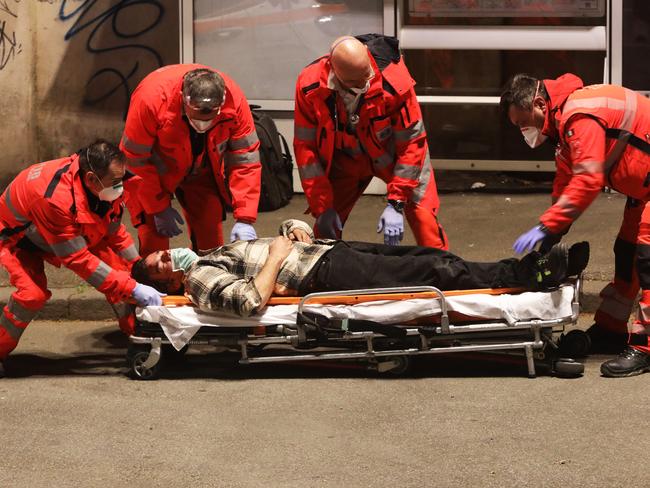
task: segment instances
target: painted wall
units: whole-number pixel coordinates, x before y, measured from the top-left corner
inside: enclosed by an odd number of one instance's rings
[[[98,137],[117,142],[121,134],[130,94],[144,76],[161,65],[179,63],[178,0],[0,0],[0,72],[2,129],[0,135],[0,189],[4,187],[20,170],[35,162],[52,159],[70,154]]]

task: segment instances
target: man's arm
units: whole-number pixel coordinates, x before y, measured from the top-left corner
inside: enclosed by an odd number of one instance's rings
[[[282,264],[293,248],[292,241],[286,237],[282,236],[277,236],[269,247],[269,255],[264,265],[254,280],[254,282],[259,294],[261,302],[259,308],[264,307],[272,295],[276,286],[276,281]]]
[[[392,200],[409,201],[413,190],[417,186],[423,165],[428,160],[427,155],[428,148],[425,129],[419,104],[416,97],[415,91],[411,88],[399,110],[391,115],[391,122],[395,144],[395,158],[396,162],[393,172],[392,179],[388,182],[387,191],[387,198]]]
[[[138,195],[134,196],[147,214],[153,214],[161,212],[169,206],[171,201],[171,196],[165,193],[162,189],[159,175],[162,171],[163,162],[158,155],[153,153],[153,147],[158,129],[158,121],[153,108],[142,96],[142,90],[136,89],[132,96],[120,145],[120,149],[125,153],[129,170],[142,178],[145,182],[140,185]]]
[[[241,102],[237,108],[236,126],[231,133],[228,142],[225,157],[226,173],[228,177],[229,187],[232,197],[233,215],[236,220],[251,223],[256,222],[261,186],[261,165],[259,151],[260,145],[249,106],[245,96],[238,91],[231,96],[238,98]],[[233,85],[232,90],[237,89]]]
[[[569,147],[569,154],[571,170],[571,177],[562,190],[557,200],[540,218],[540,222],[552,233],[561,233],[569,227],[596,198],[605,184],[604,168],[606,152],[605,131],[596,121],[588,117],[574,117],[565,127],[565,140]],[[564,174],[560,178],[567,178]]]
[[[284,260],[293,247],[291,243],[286,237],[277,237],[269,247],[269,254],[263,267],[255,278],[244,278],[229,270],[241,268],[247,251],[245,247],[230,249],[222,253],[217,259],[200,261],[191,268],[186,277],[185,283],[186,291],[190,296],[192,302],[202,310],[233,313],[245,317],[254,314],[266,304],[273,291],[277,275]],[[242,246],[256,245],[242,242]]]
[[[333,207],[333,192],[331,184],[327,176],[319,155],[317,139],[317,123],[311,104],[307,101],[298,81],[296,88],[295,98],[294,131],[294,137],[293,146],[302,186],[312,214],[317,217],[326,210]]]

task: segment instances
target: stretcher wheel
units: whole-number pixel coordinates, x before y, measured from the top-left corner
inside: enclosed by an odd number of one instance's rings
[[[581,376],[584,372],[584,366],[583,364],[572,359],[566,358],[561,358],[556,360],[553,365],[552,373],[556,376],[561,377],[576,377]]]
[[[380,361],[377,365],[377,369],[380,373],[392,376],[400,376],[406,374],[409,370],[411,366],[411,358],[407,355],[403,355],[401,356],[393,356],[387,357],[385,361]]]
[[[157,362],[153,367],[149,368],[145,367],[144,365],[149,356],[149,348],[130,346],[127,352],[127,363],[129,370],[129,374],[133,379],[144,380],[153,380],[159,378],[161,369],[161,361]]]
[[[591,340],[588,334],[581,330],[573,330],[561,337],[559,345],[559,351],[563,356],[572,357],[583,357],[588,355],[591,349]]]

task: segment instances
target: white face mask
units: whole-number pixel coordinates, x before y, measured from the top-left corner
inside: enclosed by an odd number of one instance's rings
[[[202,120],[193,119],[188,117],[188,120],[191,126],[199,133],[204,133],[214,126],[215,119],[207,120],[206,121]]]
[[[111,202],[115,200],[120,197],[123,193],[123,183],[121,182],[117,184],[110,187],[104,187],[98,194],[98,198],[103,201]]]
[[[548,136],[544,135],[541,130],[533,126],[523,127],[520,129],[525,140],[528,145],[532,148],[537,148],[547,140]]]
[[[370,86],[370,80],[367,80],[363,88],[354,87],[348,88],[349,91],[358,96],[367,92]]]

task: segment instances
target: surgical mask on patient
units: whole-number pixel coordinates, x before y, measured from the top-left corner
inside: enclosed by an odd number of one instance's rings
[[[174,248],[170,250],[172,266],[172,271],[177,271],[181,270],[185,273],[197,259],[198,261],[198,255],[188,248]]]

